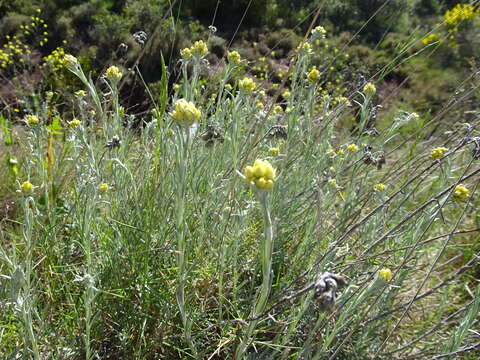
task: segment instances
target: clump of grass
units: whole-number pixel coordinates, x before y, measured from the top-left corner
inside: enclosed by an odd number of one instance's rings
[[[476,339],[467,330],[477,325],[478,289],[472,290],[472,269],[478,265],[478,252],[473,242],[458,250],[459,238],[466,234],[479,235],[476,216],[478,179],[478,122],[457,124],[421,120],[422,115],[400,109],[380,133],[375,127],[378,92],[373,79],[361,83],[348,94],[322,82],[330,68],[315,68],[313,49],[325,32],[318,27],[301,42],[278,89],[269,98],[260,81],[245,75],[247,64],[238,54],[229,53],[213,98],[203,93],[202,81],[208,49],[202,40],[183,50],[178,85],[169,97],[167,70],[163,63],[159,100],[150,93],[153,108],[152,117],[141,129],[132,128],[129,111],[122,108],[118,89],[125,74],[113,64],[103,75],[101,88],[85,74],[76,57],[67,56],[64,63],[88,91],[74,97],[79,113],[72,117],[70,112],[60,114],[52,96],[43,100],[43,111],[26,118],[26,136],[20,144],[25,150],[16,179],[22,212],[12,227],[1,230],[7,240],[0,243],[1,282],[14,296],[2,290],[1,350],[6,356],[41,357],[130,358],[297,358],[330,359],[341,357],[443,356],[468,350]],[[358,118],[351,132],[338,132],[338,124],[351,114],[351,106],[357,107]],[[438,125],[449,131],[440,138],[428,138],[429,131]],[[441,336],[449,338],[442,350],[431,342]],[[408,316],[413,312],[422,319],[422,326],[412,324]],[[142,80],[138,66],[134,74]]]

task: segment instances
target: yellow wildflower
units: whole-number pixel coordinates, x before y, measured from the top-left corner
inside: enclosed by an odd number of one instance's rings
[[[121,79],[122,75],[122,74],[117,66],[111,66],[106,70],[105,75],[105,77],[112,82],[117,82]]]
[[[240,65],[241,63],[241,58],[240,54],[236,51],[235,51],[228,52],[227,57],[227,58],[230,64],[231,63],[236,65]]]
[[[270,155],[275,156],[279,155],[280,151],[281,150],[277,147],[272,147],[271,149],[270,147],[268,151]]]
[[[109,185],[107,183],[103,183],[99,185],[99,188],[100,192],[105,192],[109,190]]]
[[[460,201],[467,200],[469,197],[469,189],[462,185],[458,185],[454,188],[453,195],[453,200],[456,201]]]
[[[204,41],[203,40],[199,40],[194,43],[194,44],[190,49],[192,55],[200,58],[201,57],[202,57],[208,53],[208,48]]]
[[[176,100],[174,111],[170,114],[180,125],[189,127],[190,126],[201,118],[201,112],[193,103],[188,101],[184,99]]]
[[[83,90],[79,90],[75,92],[75,95],[81,98],[85,97],[86,96],[86,92]]]
[[[38,124],[39,123],[39,119],[36,115],[28,114],[30,115],[26,115],[25,120],[28,125],[32,127]]]
[[[28,181],[24,181],[20,186],[21,190],[24,194],[30,194],[33,190],[33,184]]]
[[[70,69],[75,68],[79,63],[77,58],[72,55],[68,54],[66,54],[63,59],[66,66]]]
[[[192,53],[190,48],[185,48],[181,50],[180,53],[182,57],[182,58],[186,59],[190,59],[192,57]]]
[[[262,110],[264,109],[264,105],[261,101],[257,101],[255,106],[257,110]]]
[[[282,95],[284,99],[287,99],[291,97],[291,94],[289,90],[285,90]]]
[[[275,115],[280,113],[284,110],[283,109],[280,105],[277,105],[273,108],[272,113]]]
[[[337,181],[335,180],[337,179],[331,178],[328,180],[328,184],[334,187],[338,186],[337,185]]]
[[[355,144],[351,144],[347,145],[346,149],[352,152],[356,152],[359,151],[359,147]]]
[[[374,84],[370,82],[368,82],[363,88],[363,92],[367,95],[374,95],[376,92],[376,88]]]
[[[257,159],[252,166],[247,166],[244,170],[244,174],[247,184],[253,184],[260,189],[269,190],[273,188],[276,174],[276,171],[269,162],[265,160]]]
[[[238,85],[240,89],[247,93],[250,93],[254,91],[257,85],[256,84],[251,78],[245,77],[243,79],[239,80]]]
[[[374,187],[373,188],[375,192],[380,192],[385,190],[386,189],[386,185],[382,183],[381,183],[374,185]]]
[[[307,76],[307,78],[310,83],[314,83],[318,82],[318,81],[320,77],[320,72],[315,68],[317,67],[312,67],[310,71]]]
[[[436,147],[438,148],[433,148],[430,153],[430,157],[435,160],[443,158],[448,149],[444,147]]]
[[[388,282],[393,279],[393,275],[391,270],[387,268],[383,268],[385,269],[381,269],[378,273],[378,276],[384,280]]]
[[[73,119],[67,123],[69,127],[74,128],[75,128],[79,126],[80,126],[81,122],[79,119],[75,118]]]

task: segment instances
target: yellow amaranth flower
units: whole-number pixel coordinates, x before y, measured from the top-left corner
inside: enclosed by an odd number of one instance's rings
[[[370,82],[368,82],[363,88],[363,92],[367,95],[374,95],[376,92],[376,88],[374,84]]]
[[[122,74],[117,66],[111,66],[106,70],[105,75],[107,79],[113,82],[117,82],[121,79],[123,74]]]
[[[346,149],[352,152],[356,152],[359,151],[359,147],[355,144],[351,144],[347,145]]]
[[[269,190],[273,188],[276,174],[276,171],[269,162],[265,160],[257,159],[252,166],[247,166],[243,171],[247,184],[253,184],[260,189]]]
[[[270,147],[268,151],[270,155],[275,156],[279,155],[280,151],[281,150],[277,147],[272,147],[271,149]]]
[[[243,79],[239,80],[238,85],[240,89],[247,93],[249,93],[253,92],[256,88],[257,85],[256,84],[251,78],[245,77]]]
[[[109,190],[109,185],[107,183],[103,183],[99,185],[99,189],[101,192],[105,192]]]
[[[444,147],[436,147],[438,148],[433,148],[430,153],[430,157],[435,160],[443,158],[448,149]]]
[[[79,119],[75,118],[73,119],[67,123],[69,127],[74,128],[75,128],[79,126],[80,126],[81,122]]]
[[[185,48],[181,50],[180,53],[182,57],[182,58],[186,59],[190,59],[192,57],[192,53],[190,48]]]
[[[26,123],[30,126],[34,126],[38,124],[39,123],[39,119],[36,115],[28,114],[30,115],[26,115],[25,119]]]
[[[79,63],[77,58],[70,54],[66,54],[63,59],[66,66],[71,69],[77,67]]]
[[[462,185],[458,185],[454,188],[453,193],[453,200],[456,201],[460,201],[467,200],[469,197],[469,189]]]
[[[385,190],[386,189],[386,185],[382,183],[381,183],[374,185],[374,187],[373,188],[375,192],[380,192]]]
[[[201,112],[193,103],[188,101],[184,99],[176,100],[174,111],[170,114],[180,125],[189,127],[189,126],[201,119]]]
[[[318,82],[318,81],[320,77],[320,72],[315,68],[317,67],[312,67],[312,68],[309,72],[307,76],[307,78],[310,83],[314,83]]]
[[[378,276],[384,280],[388,282],[393,279],[393,275],[391,270],[387,268],[383,268],[385,269],[381,269],[378,273]]]
[[[230,64],[231,63],[237,65],[241,64],[241,58],[240,54],[236,51],[235,51],[228,52],[227,57],[227,58]]]
[[[21,190],[24,194],[30,194],[33,190],[33,184],[28,181],[24,181],[20,186]]]
[[[200,57],[198,58],[202,57],[208,53],[208,48],[204,41],[202,40],[197,40],[190,49],[193,56]]]

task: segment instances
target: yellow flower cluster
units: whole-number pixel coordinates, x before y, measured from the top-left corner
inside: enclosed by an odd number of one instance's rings
[[[386,189],[386,185],[382,183],[381,183],[374,185],[374,187],[373,188],[375,192],[380,192],[385,190]]]
[[[39,122],[39,118],[35,115],[31,114],[27,114],[25,118],[25,122],[30,126],[32,127],[37,125]]]
[[[283,98],[286,99],[290,98],[291,96],[291,92],[289,90],[285,90],[282,95]]]
[[[368,82],[363,88],[363,92],[367,95],[374,95],[376,92],[376,88],[374,84],[370,82]]]
[[[283,108],[279,105],[277,105],[273,108],[272,113],[274,115],[280,114],[283,110]]]
[[[381,269],[378,273],[378,276],[382,279],[388,282],[393,279],[393,275],[391,270],[387,268],[383,268],[385,269]]]
[[[317,66],[313,66],[309,72],[307,76],[307,78],[310,83],[314,83],[318,82],[318,81],[320,77],[320,73],[316,67]]]
[[[81,122],[79,119],[75,118],[73,119],[67,123],[69,127],[74,128],[78,128],[76,127],[80,126]]]
[[[242,78],[244,79],[239,80],[238,85],[240,89],[247,93],[249,93],[253,92],[256,88],[257,85],[256,84],[253,80],[253,79],[246,77]]]
[[[193,57],[198,58],[200,58],[204,56],[208,53],[208,48],[206,44],[203,40],[198,40],[189,48],[185,48],[180,51],[181,56],[186,59],[189,59]]]
[[[301,43],[297,48],[297,51],[302,54],[308,55],[312,53],[312,48],[311,44],[304,42],[305,43]]]
[[[176,100],[174,111],[170,114],[180,125],[188,127],[190,126],[201,118],[201,112],[193,103],[188,101],[184,99]]]
[[[62,47],[58,47],[49,54],[48,56],[44,57],[44,64],[48,66],[51,70],[55,71],[59,71],[63,69],[66,65],[65,60],[65,52],[63,48]]]
[[[235,51],[228,52],[227,57],[227,58],[230,64],[231,63],[236,65],[240,65],[242,60],[240,54],[236,51]]]
[[[121,78],[123,74],[122,74],[117,66],[110,66],[106,71],[105,73],[105,77],[112,82],[118,82]]]
[[[447,27],[451,27],[453,28],[457,26],[464,21],[473,19],[476,16],[475,7],[469,4],[458,4],[453,8],[446,11],[444,15],[444,20]]]
[[[247,184],[254,184],[257,188],[262,189],[269,190],[273,188],[275,179],[276,171],[269,162],[265,160],[257,159],[252,166],[247,166],[244,170],[244,174]]]
[[[433,148],[430,153],[430,157],[435,160],[443,158],[443,157],[448,150],[447,148],[443,147],[436,147],[438,148]]]
[[[109,190],[109,185],[107,183],[103,183],[99,185],[99,191],[101,192],[105,192]]]
[[[24,194],[30,194],[33,190],[33,184],[28,181],[24,181],[20,186],[21,190]]]
[[[469,197],[469,189],[462,185],[458,185],[454,188],[453,195],[453,200],[456,201],[460,201],[467,200]]]
[[[12,38],[6,34],[4,43],[0,51],[0,68],[5,69],[8,67],[13,65],[18,62],[23,63],[24,61],[23,55],[32,53],[29,46],[25,44],[18,40],[16,36]]]
[[[70,54],[66,54],[63,59],[64,65],[69,69],[75,69],[79,64],[79,63],[77,58]]]
[[[268,151],[270,155],[275,156],[279,155],[280,151],[281,150],[277,147],[273,147],[268,150]]]
[[[422,38],[422,42],[424,45],[428,45],[437,41],[440,39],[439,34],[435,33],[431,33],[423,39]]]
[[[312,36],[316,38],[325,38],[326,31],[324,27],[320,26],[318,26],[314,28],[311,33],[312,33]]]
[[[359,147],[355,144],[349,144],[348,146],[347,144],[347,148],[346,146],[347,150],[348,150],[352,152],[357,152],[359,151]]]

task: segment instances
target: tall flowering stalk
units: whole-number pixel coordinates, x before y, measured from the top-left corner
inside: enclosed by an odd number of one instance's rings
[[[196,122],[200,120],[201,114],[200,110],[191,102],[189,102],[184,99],[180,99],[175,104],[175,109],[169,114],[176,122],[178,126],[178,141],[176,145],[176,166],[177,170],[176,195],[176,226],[177,248],[178,284],[176,294],[176,298],[181,317],[185,338],[191,350],[196,354],[196,348],[191,335],[192,320],[188,317],[188,311],[185,298],[185,287],[187,276],[186,264],[188,259],[187,248],[187,241],[185,233],[185,221],[184,217],[185,209],[185,200],[187,180],[186,178],[189,155],[189,149],[191,144],[190,127]]]
[[[273,189],[276,175],[276,171],[268,161],[257,159],[252,166],[247,166],[244,170],[244,177],[247,183],[253,187],[257,198],[261,206],[264,220],[264,236],[260,242],[260,259],[262,270],[262,283],[259,290],[255,304],[250,313],[250,318],[256,319],[265,310],[271,290],[272,276],[272,259],[274,236],[273,226],[270,209],[268,201],[269,195],[269,190]],[[249,324],[243,337],[239,345],[236,350],[235,359],[239,360],[242,359],[245,352],[253,339],[254,332],[259,320],[252,320]]]

